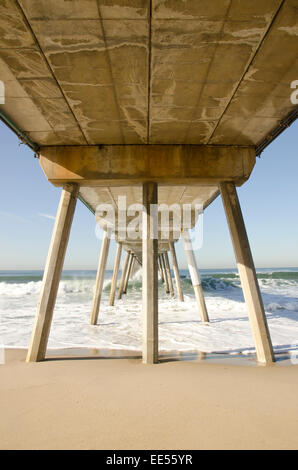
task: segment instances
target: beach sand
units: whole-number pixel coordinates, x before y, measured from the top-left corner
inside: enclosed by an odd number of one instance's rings
[[[243,363],[235,358],[228,361],[181,361],[165,360],[157,366],[143,365],[139,359],[129,358],[99,358],[95,355],[77,358],[56,356],[42,363],[25,363],[26,350],[8,349],[5,353],[5,364],[0,365],[0,449],[241,449],[298,449],[298,366],[275,364],[269,367]]]

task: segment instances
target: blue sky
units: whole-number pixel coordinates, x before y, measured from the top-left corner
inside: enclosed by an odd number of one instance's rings
[[[298,153],[297,149],[298,123],[297,121],[271,144],[258,159],[250,180],[238,189],[239,196],[255,262],[257,267],[298,267],[298,183]],[[13,269],[43,269],[49,244],[55,215],[61,191],[48,183],[40,167],[38,159],[34,158],[32,151],[24,145],[20,145],[16,136],[0,122],[1,161],[0,188],[0,270]],[[219,197],[204,213],[204,242],[202,247],[196,254],[200,268],[235,268],[235,259],[221,201]],[[64,269],[96,269],[101,241],[95,236],[95,217],[78,201],[65,262]],[[178,260],[181,268],[187,267],[180,241],[177,245]],[[112,267],[116,245],[112,242],[108,262],[108,268]]]

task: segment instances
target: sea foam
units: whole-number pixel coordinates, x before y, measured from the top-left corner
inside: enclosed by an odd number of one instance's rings
[[[203,273],[202,280],[210,322],[207,326],[201,323],[190,279],[187,271],[181,271],[185,302],[181,302],[167,295],[161,282],[159,282],[159,347],[161,351],[176,350],[184,351],[197,350],[208,352],[226,352],[232,354],[239,352],[254,352],[254,346],[246,306],[244,302],[239,276],[234,272]],[[141,278],[141,269],[134,274],[129,284],[128,291],[121,300],[116,300],[114,308],[109,306],[109,296],[112,272],[105,278],[98,324],[91,327],[89,320],[96,272],[65,272],[60,283],[48,347],[53,348],[86,346],[100,348],[140,350],[142,345]],[[0,277],[0,305],[1,317],[0,343],[10,347],[28,347],[38,299],[41,287],[41,275],[18,273],[6,276],[2,273]],[[258,274],[269,326],[274,346],[279,351],[290,349],[295,351],[298,345],[298,273],[279,271],[259,273]]]

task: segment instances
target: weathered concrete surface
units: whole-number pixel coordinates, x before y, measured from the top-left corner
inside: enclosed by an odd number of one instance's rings
[[[27,359],[28,362],[34,362],[42,360],[45,358],[46,351],[58,289],[72,222],[76,205],[78,190],[78,185],[67,185],[62,192],[54,226],[43,278],[36,316],[34,325],[28,350]]]
[[[78,182],[80,186],[80,194],[95,213],[98,205],[107,204],[114,208],[113,219],[118,225],[119,204],[125,202],[127,209],[133,205],[142,203],[141,184],[145,181],[154,181],[159,183],[158,198],[158,203],[170,206],[175,204],[181,207],[185,204],[191,204],[191,227],[195,225],[198,215],[195,206],[199,204],[203,210],[218,196],[218,184],[222,181],[231,181],[240,184],[248,178],[255,163],[255,153],[253,147],[189,146],[176,145],[176,146],[141,145],[139,146],[104,146],[99,148],[95,146],[53,147],[43,147],[40,156],[41,165],[49,181],[58,186],[62,186],[66,182]],[[140,225],[138,236],[130,240],[128,235],[121,238],[113,223],[112,230],[118,240],[123,243],[125,249],[129,249],[141,256],[141,248],[136,242],[142,238]],[[173,217],[170,213],[171,228],[168,235],[163,235],[160,231],[164,226],[159,218],[159,239],[162,242],[179,239],[180,233],[173,232]],[[97,212],[97,219],[101,227],[106,230],[109,228],[108,219]],[[126,219],[128,223],[137,216],[133,210],[131,214],[127,213]],[[159,250],[168,250],[169,246],[164,247],[160,245]]]
[[[167,184],[215,184],[221,181],[232,181],[239,185],[249,177],[255,163],[255,153],[253,147],[211,146],[181,146],[150,145],[134,146],[128,146],[78,147],[43,147],[41,151],[40,163],[49,181],[59,186],[71,181],[78,182],[83,186],[117,185],[121,184],[127,185],[150,181]]]
[[[0,79],[6,84],[6,103],[0,107],[33,141],[41,145],[146,144],[197,144],[256,145],[296,106],[290,102],[290,83],[298,77],[297,45],[298,0],[254,0],[240,2],[236,0],[100,0],[2,0],[0,6]]]
[[[103,288],[105,272],[110,243],[110,238],[106,232],[104,232],[104,236],[102,240],[101,249],[99,258],[97,274],[95,284],[92,306],[90,317],[90,325],[96,325],[97,323],[99,312],[102,292]]]
[[[144,235],[142,243],[142,319],[143,337],[142,358],[144,363],[149,364],[153,364],[158,362],[158,240],[151,237],[151,226],[154,230],[157,226],[158,222],[152,207],[158,203],[158,188],[156,183],[149,182],[142,185],[142,200],[144,208],[143,215],[143,225]]]
[[[223,203],[228,223],[240,277],[244,296],[248,310],[252,332],[254,339],[257,357],[259,362],[269,364],[274,362],[274,354],[262,298],[259,287],[254,264],[244,222],[237,192],[233,183],[221,183],[220,188]]]
[[[58,186],[72,182],[80,184],[80,194],[94,211],[99,203],[110,202],[117,210],[117,194],[128,197],[132,203],[139,202],[140,185],[155,185],[159,203],[201,203],[204,208],[218,195],[218,185],[230,183],[240,185],[249,177],[255,162],[254,147],[297,106],[290,101],[292,81],[298,78],[297,44],[298,0],[127,0],[1,0],[0,5],[0,79],[5,83],[6,99],[0,110],[41,148],[41,164],[49,180]],[[147,362],[155,362],[157,358],[157,310],[150,297],[150,290],[156,291],[157,269],[157,254],[169,250],[169,241],[176,241],[173,233],[165,240],[147,240],[143,247],[143,266],[146,289],[146,319],[147,325],[144,352]],[[133,251],[140,261],[142,256],[141,243],[127,237],[123,242],[123,249]]]

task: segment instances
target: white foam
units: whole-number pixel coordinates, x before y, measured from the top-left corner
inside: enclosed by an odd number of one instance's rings
[[[201,324],[192,288],[188,281],[183,280],[185,302],[181,302],[166,295],[160,285],[159,312],[159,350],[198,350],[210,352],[250,353],[254,351],[254,346],[246,308],[238,279],[226,279],[212,278],[204,281],[207,308],[211,320],[209,325]],[[94,286],[94,279],[79,279],[61,280],[49,342],[49,348],[85,346],[98,348],[141,349],[142,341],[141,290],[140,284],[141,275],[140,271],[134,275],[134,282],[130,284],[128,294],[123,296],[122,300],[116,302],[114,307],[109,306],[109,293],[110,279],[105,279],[98,326],[89,326],[89,317]],[[0,297],[1,325],[0,343],[10,347],[27,347],[32,329],[41,282],[42,281],[14,284],[0,282]],[[298,282],[266,279],[261,284],[268,322],[274,346],[280,350],[298,346]]]

